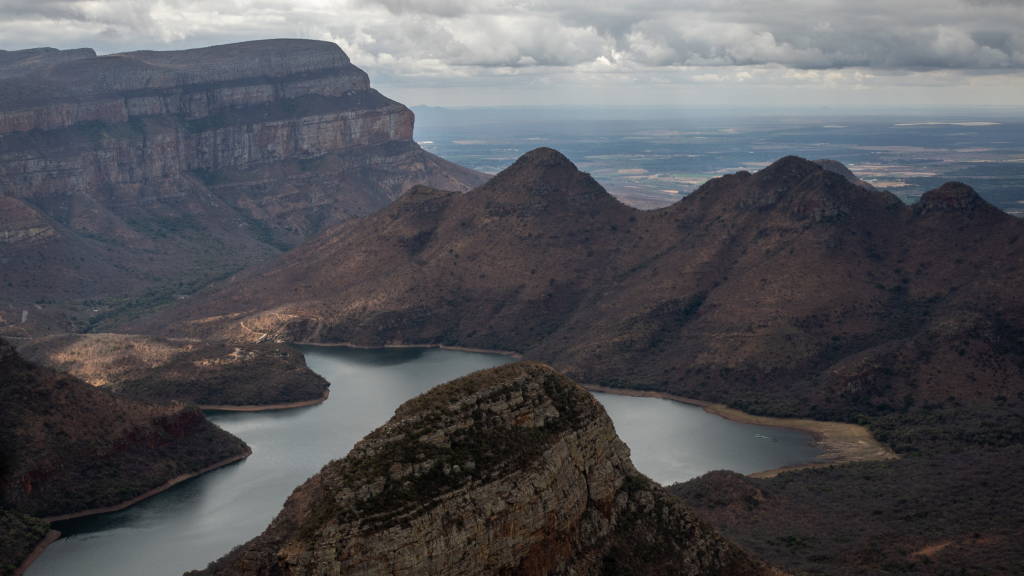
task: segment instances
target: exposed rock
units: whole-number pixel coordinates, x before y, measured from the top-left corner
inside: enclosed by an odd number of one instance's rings
[[[607,414],[588,393],[546,365],[518,363],[469,375],[441,386],[402,405],[390,421],[357,444],[345,459],[333,462],[291,494],[282,512],[261,536],[208,568],[208,574],[281,575],[382,575],[389,574],[512,575],[627,573],[648,574],[769,574],[769,568],[752,561],[660,487],[636,471]]]
[[[162,52],[143,51],[97,57],[92,50],[57,51],[47,48],[0,54],[0,196],[6,208],[18,199],[21,217],[8,216],[0,221],[0,242],[9,244],[10,256],[23,260],[26,242],[49,241],[46,258],[61,271],[48,277],[91,276],[63,285],[18,269],[19,282],[11,291],[24,300],[86,298],[137,291],[160,284],[155,278],[213,279],[291,247],[335,223],[378,210],[418,183],[461,192],[485,182],[487,177],[424,152],[413,140],[414,113],[371,88],[367,74],[355,66],[335,43],[304,40],[265,40],[190,50]],[[80,264],[97,252],[105,257],[104,264],[84,267]],[[60,236],[75,241],[65,246],[53,241]]]
[[[33,242],[53,237],[55,233],[53,226],[43,218],[40,214],[18,198],[8,197],[0,197],[0,243]]]

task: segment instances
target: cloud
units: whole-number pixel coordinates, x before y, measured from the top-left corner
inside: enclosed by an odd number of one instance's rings
[[[335,41],[378,82],[394,85],[410,82],[441,87],[517,77],[522,85],[548,86],[571,81],[582,85],[613,84],[712,85],[848,86],[861,88],[908,83],[975,85],[977,77],[995,75],[1015,85],[1024,70],[1024,9],[1020,0],[867,0],[854,3],[801,0],[461,0],[6,0],[0,4],[0,48],[13,49],[43,46],[66,48],[89,46],[102,53],[141,49],[177,49],[261,38],[302,37]]]

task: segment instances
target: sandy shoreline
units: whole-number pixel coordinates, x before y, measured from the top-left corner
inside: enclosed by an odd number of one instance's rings
[[[612,394],[639,397],[652,397],[672,400],[700,406],[706,412],[735,422],[802,431],[812,435],[815,446],[826,452],[817,458],[823,462],[809,462],[795,466],[753,473],[748,476],[758,478],[772,477],[783,471],[817,467],[859,461],[879,460],[897,458],[893,452],[876,441],[865,427],[852,424],[792,418],[779,418],[751,415],[722,405],[659,392],[617,389],[594,385],[582,385],[585,389]]]
[[[252,412],[258,411],[278,410],[302,407],[314,405],[322,403],[328,399],[330,390],[326,389],[320,398],[310,400],[291,403],[264,405],[199,405],[200,410],[221,411]]]
[[[44,551],[46,547],[54,542],[60,537],[61,533],[51,529],[47,533],[41,541],[37,543],[31,554],[23,560],[21,564],[13,571],[12,576],[21,576]]]
[[[46,522],[53,522],[112,512],[122,510],[170,488],[182,482],[196,477],[208,472],[246,458],[252,454],[251,447],[245,453],[219,462],[192,473],[181,475],[156,488],[148,491],[128,501],[116,505],[77,512],[73,513],[41,518]]]

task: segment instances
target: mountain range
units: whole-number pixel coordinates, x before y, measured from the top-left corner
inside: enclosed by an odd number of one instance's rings
[[[583,383],[661,391],[708,401],[730,403],[749,412],[849,421],[901,413],[912,406],[996,408],[1018,392],[1024,358],[1024,295],[1019,291],[1022,222],[988,204],[967,186],[953,182],[925,194],[917,205],[907,206],[890,193],[868,190],[807,160],[789,156],[754,174],[743,172],[714,179],[669,208],[641,212],[619,203],[557,151],[538,148],[482,186],[463,194],[416,186],[377,214],[338,225],[280,258],[237,275],[175,307],[125,326],[124,331],[172,336],[250,340],[266,336],[291,341],[350,343],[359,345],[434,344],[515,351],[558,368]]]

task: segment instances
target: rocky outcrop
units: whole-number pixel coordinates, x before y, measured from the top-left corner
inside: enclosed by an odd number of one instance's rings
[[[41,194],[72,194],[92,191],[102,185],[133,185],[156,179],[176,179],[193,170],[246,169],[288,158],[309,158],[353,148],[412,139],[413,112],[370,89],[368,76],[350,63],[346,55],[333,43],[291,40],[273,40],[174,52],[138,52],[99,57],[83,52],[83,58],[27,70],[27,74],[5,84],[0,93],[0,134],[38,130],[69,129],[60,136],[86,136],[77,142],[55,142],[58,154],[37,155],[28,141],[41,136],[4,137],[0,161],[4,167],[0,187],[5,195],[31,197]],[[108,124],[125,124],[119,130]]]
[[[48,222],[36,211],[19,199],[10,197],[0,197],[0,243],[8,243],[31,242],[42,240],[53,237],[55,233],[53,226]]]
[[[607,414],[589,394],[555,370],[537,363],[519,363],[479,372],[438,387],[400,407],[390,421],[357,444],[345,459],[331,463],[292,494],[283,510],[263,534],[232,555],[211,565],[207,573],[257,575],[495,574],[596,574],[611,568],[647,574],[757,574],[766,572],[659,487],[636,471]]]

